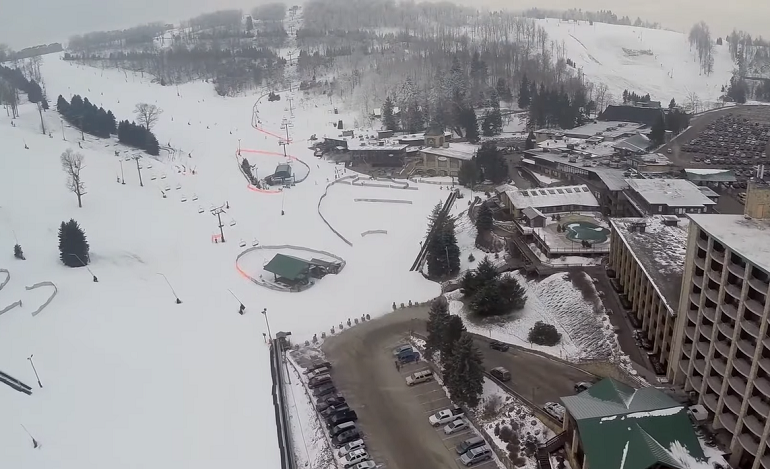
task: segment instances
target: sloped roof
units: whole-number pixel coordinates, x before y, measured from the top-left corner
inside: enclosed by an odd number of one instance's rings
[[[723,169],[684,169],[685,176],[688,180],[698,182],[734,182],[737,180],[733,170]]]
[[[613,145],[612,144],[612,148],[626,150],[635,152],[642,153],[647,151],[651,144],[650,139],[644,135],[640,134],[637,134],[622,140]]]
[[[506,194],[515,208],[522,209],[526,207],[538,208],[576,205],[590,207],[599,207],[599,203],[589,188],[585,185],[575,185],[571,186],[556,186],[552,187],[510,191],[506,191]]]
[[[536,209],[537,208],[529,207],[529,206],[522,209],[522,214],[531,220],[537,217],[544,217],[543,213]]]
[[[607,121],[611,121],[632,122],[644,124],[650,127],[657,122],[659,118],[663,116],[663,111],[659,108],[653,108],[628,105],[609,105],[600,116],[598,120]]]
[[[702,193],[695,184],[685,179],[658,178],[654,179],[625,179],[631,189],[642,198],[650,205],[665,205],[671,207],[699,207],[717,204]]]
[[[287,280],[296,280],[304,277],[307,273],[309,269],[310,263],[302,259],[287,255],[281,254],[276,254],[274,258],[265,265],[263,269]]]
[[[292,172],[291,166],[288,164],[278,164],[276,168],[274,174],[280,173],[284,173],[291,174]]]
[[[686,408],[655,388],[635,389],[609,378],[599,382],[580,394],[561,398],[568,412],[577,422],[579,435],[591,469],[648,469],[658,464],[673,468],[686,469],[684,465],[671,455],[670,449],[675,442],[680,443],[695,459],[704,459],[704,454],[695,434]]]

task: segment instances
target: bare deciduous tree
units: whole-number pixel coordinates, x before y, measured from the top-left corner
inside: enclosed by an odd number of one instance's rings
[[[136,105],[134,112],[137,120],[140,125],[144,126],[146,130],[151,130],[154,125],[163,111],[154,104],[140,103]]]
[[[82,208],[82,196],[86,194],[85,190],[85,186],[81,178],[81,172],[84,167],[84,156],[80,153],[75,153],[70,149],[68,149],[62,153],[60,158],[63,169],[68,176],[67,185],[68,190],[69,190],[77,195],[79,208]]]

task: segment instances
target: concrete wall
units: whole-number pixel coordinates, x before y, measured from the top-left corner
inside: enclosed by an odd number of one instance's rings
[[[745,212],[749,217],[762,219],[770,218],[770,186],[766,184],[757,184],[753,183],[748,186],[748,189],[746,199]]]

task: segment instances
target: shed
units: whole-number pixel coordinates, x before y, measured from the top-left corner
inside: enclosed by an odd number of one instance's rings
[[[535,228],[541,228],[545,226],[546,217],[537,209],[533,207],[529,206],[522,209],[521,213],[527,220],[530,227]]]
[[[607,377],[580,394],[560,398],[566,409],[565,426],[573,443],[571,450],[580,464],[580,469],[587,466],[591,469],[649,469],[653,468],[686,469],[691,466],[676,457],[686,453],[695,460],[706,460],[694,430],[686,407],[680,404],[661,391],[651,387],[636,389]]]
[[[286,180],[292,178],[292,167],[288,164],[281,164],[276,167],[273,175],[273,179],[280,180]]]
[[[292,284],[307,284],[309,281],[309,276],[311,264],[307,261],[293,256],[281,254],[277,254],[262,268],[268,272],[273,273],[277,282]]]

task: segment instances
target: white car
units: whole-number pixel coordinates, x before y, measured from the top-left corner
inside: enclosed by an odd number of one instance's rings
[[[362,462],[370,459],[368,454],[365,449],[360,448],[350,451],[347,455],[342,458],[342,463],[344,468],[350,468]]]
[[[445,409],[437,412],[429,417],[429,421],[432,426],[437,426],[451,422],[463,416],[463,411],[456,407],[455,408]]]
[[[565,408],[560,404],[552,402],[547,402],[543,407],[546,413],[547,413],[556,419],[560,422],[563,422],[565,412]]]
[[[467,428],[468,428],[468,423],[464,419],[460,418],[460,419],[455,420],[450,423],[443,428],[444,433],[447,435],[451,435]]]
[[[357,464],[353,469],[373,469],[377,467],[377,465],[374,461],[370,460],[369,460]]]
[[[341,447],[338,451],[338,456],[343,457],[352,451],[356,449],[361,449],[365,447],[365,443],[362,439],[358,439],[348,443]]]

